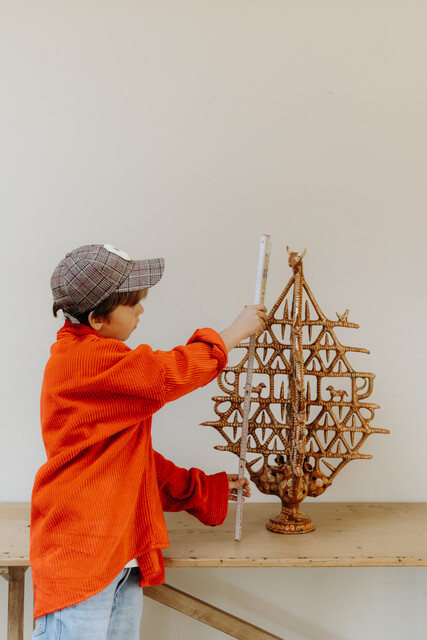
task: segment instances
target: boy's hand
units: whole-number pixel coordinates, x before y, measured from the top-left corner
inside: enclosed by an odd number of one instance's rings
[[[238,475],[228,475],[229,483],[229,500],[236,501],[237,499],[237,490],[239,487],[243,487],[243,499],[251,497],[251,493],[249,481],[246,477],[238,481]]]
[[[266,325],[267,315],[267,310],[265,306],[261,304],[249,305],[245,307],[229,327],[220,332],[220,334],[228,351],[234,348],[240,342],[251,336],[264,330]]]

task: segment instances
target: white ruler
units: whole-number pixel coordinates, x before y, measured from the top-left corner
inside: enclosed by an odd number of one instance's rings
[[[244,399],[242,431],[240,447],[240,454],[238,474],[238,478],[242,479],[245,473],[248,433],[249,415],[251,399],[252,385],[253,367],[255,348],[255,335],[250,337],[247,366],[247,373]],[[263,304],[264,300],[271,243],[270,235],[262,235],[260,239],[260,243],[257,274],[254,300],[254,304]],[[237,494],[236,522],[235,533],[235,540],[240,542],[241,536],[243,504],[243,488],[239,488]]]

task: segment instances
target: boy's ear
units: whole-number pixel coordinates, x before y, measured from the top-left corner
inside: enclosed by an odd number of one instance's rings
[[[93,311],[91,311],[88,317],[88,320],[90,325],[94,330],[98,331],[102,328],[103,324],[103,320],[99,317],[95,316]]]

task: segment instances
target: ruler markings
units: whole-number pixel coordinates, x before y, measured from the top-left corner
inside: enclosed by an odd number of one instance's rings
[[[243,478],[245,472],[250,408],[252,388],[253,367],[255,350],[255,335],[250,337],[248,353],[247,371],[245,388],[243,412],[243,417],[238,474],[239,479]],[[269,235],[262,235],[260,239],[260,243],[254,300],[254,304],[263,304],[264,301],[271,243],[271,239]],[[235,533],[235,540],[239,542],[241,538],[243,507],[243,488],[241,487],[237,492],[236,522]]]

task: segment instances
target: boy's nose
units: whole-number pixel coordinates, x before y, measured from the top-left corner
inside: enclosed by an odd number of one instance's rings
[[[144,309],[142,305],[139,303],[137,307],[137,315],[142,315],[140,314],[144,313]]]

